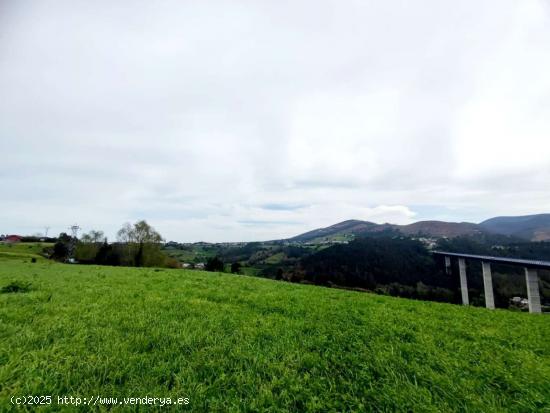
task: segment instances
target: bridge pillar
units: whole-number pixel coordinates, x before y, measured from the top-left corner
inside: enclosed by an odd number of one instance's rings
[[[445,268],[446,274],[451,274],[451,258],[449,256],[445,256]]]
[[[484,290],[486,305],[487,308],[491,309],[495,309],[494,298],[492,280],[491,268],[490,263],[482,261],[483,280],[484,284]]]
[[[458,259],[459,267],[460,285],[463,305],[469,305],[468,289],[467,285],[466,270],[466,265],[465,260],[464,258],[460,258]]]
[[[539,288],[539,279],[537,269],[525,268],[526,280],[528,299],[529,313],[542,313],[541,306]]]

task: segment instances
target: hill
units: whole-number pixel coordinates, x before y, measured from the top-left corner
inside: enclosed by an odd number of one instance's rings
[[[349,236],[353,236],[362,234],[379,227],[379,225],[371,222],[358,220],[347,220],[325,228],[316,229],[291,238],[288,240],[290,241],[311,242],[317,240],[321,240],[325,238],[334,239],[339,237],[345,239]]]
[[[405,235],[425,235],[433,237],[446,237],[451,238],[459,236],[481,234],[483,231],[478,225],[466,222],[457,223],[453,222],[435,221],[420,221],[412,224],[400,226],[396,224],[394,227]]]
[[[454,279],[443,273],[429,252],[421,242],[409,239],[377,238],[366,237],[354,240],[346,244],[334,245],[307,256],[301,260],[297,277],[303,274],[303,279],[318,285],[334,285],[380,291],[400,287],[402,294],[409,293],[408,297],[418,297],[449,302],[453,301]]]
[[[310,242],[319,242],[327,240],[333,241],[338,240],[350,240],[357,236],[366,235],[373,235],[390,232],[399,233],[407,235],[421,235],[433,237],[455,237],[459,236],[480,234],[484,232],[482,228],[475,224],[465,222],[459,223],[439,221],[421,221],[408,225],[382,224],[378,224],[366,221],[354,220],[349,220],[324,228],[313,230],[289,239],[289,241]]]
[[[54,402],[40,411],[72,409],[55,404],[58,396],[117,398],[117,405],[125,397],[189,398],[189,405],[182,410],[193,412],[260,411],[446,411],[521,412],[550,410],[550,383],[542,378],[550,376],[550,324],[545,316],[410,300],[233,275],[166,269],[85,266],[3,259],[0,266],[0,290],[9,284],[31,284],[29,292],[0,292],[0,411],[15,411],[9,400],[10,396],[53,395]],[[151,411],[144,406],[122,405],[120,411]],[[104,404],[99,411],[111,409]]]
[[[505,216],[492,218],[482,222],[480,226],[485,230],[492,233],[513,236],[533,241],[541,241],[550,239],[550,214],[536,214],[538,215],[514,216]]]
[[[410,236],[419,235],[438,238],[442,237],[451,238],[462,236],[471,236],[487,234],[497,234],[511,236],[531,241],[539,241],[550,240],[550,214],[533,215],[512,217],[495,217],[478,224],[466,222],[449,222],[432,220],[416,222],[408,225],[380,224],[358,220],[349,220],[324,228],[313,230],[289,239],[289,241],[310,242],[349,240],[357,236],[373,234],[390,231]]]
[[[16,243],[12,244],[0,243],[0,260],[5,259],[19,259],[34,258],[37,260],[44,260],[44,249],[53,247],[53,243],[32,242],[28,243]]]

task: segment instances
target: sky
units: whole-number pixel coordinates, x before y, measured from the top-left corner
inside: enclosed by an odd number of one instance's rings
[[[97,228],[113,239],[123,223],[146,219],[166,240],[223,242],[280,239],[349,219],[405,224],[426,219],[479,222],[494,216],[550,212],[550,0],[539,0],[293,1],[153,1],[0,0],[0,233],[37,234],[50,227],[49,234],[57,234],[76,222],[84,232]]]

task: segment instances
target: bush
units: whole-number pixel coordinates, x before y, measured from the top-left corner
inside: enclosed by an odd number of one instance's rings
[[[236,262],[231,264],[231,273],[236,274],[240,274],[241,268],[241,264],[238,262]]]
[[[224,270],[224,265],[223,261],[219,258],[217,257],[213,257],[215,258],[209,258],[206,263],[205,265],[205,269],[206,271],[217,272],[223,272]]]
[[[165,260],[165,267],[174,269],[181,268],[181,265],[178,260],[175,259],[170,257],[167,257]]]
[[[67,245],[67,244],[61,241],[58,241],[54,246],[53,251],[52,258],[60,261],[64,261],[68,256],[69,252]]]

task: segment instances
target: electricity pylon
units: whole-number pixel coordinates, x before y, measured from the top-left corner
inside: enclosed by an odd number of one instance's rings
[[[71,235],[71,240],[69,246],[68,257],[73,260],[77,241],[78,241],[78,232],[81,228],[76,224],[75,224],[68,228],[71,230],[72,237]]]

